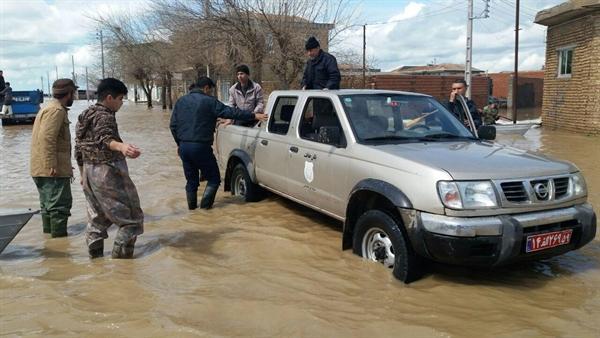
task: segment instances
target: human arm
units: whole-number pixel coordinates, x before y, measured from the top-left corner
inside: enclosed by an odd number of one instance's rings
[[[58,136],[62,126],[65,122],[66,116],[66,112],[61,109],[55,109],[46,113],[45,118],[41,119],[40,132],[44,141],[40,143],[41,149],[41,154],[43,154],[44,167],[49,169],[48,175],[52,176],[56,176],[57,162],[57,148]]]
[[[180,101],[177,101],[172,112],[169,125],[171,133],[176,144],[179,146],[179,140],[177,136],[177,132],[178,122],[177,117],[179,110],[179,105]]]
[[[337,63],[337,61],[335,57],[331,55],[327,64],[328,80],[326,84],[326,88],[329,89],[338,89],[340,88],[341,76]]]
[[[109,144],[109,148],[113,151],[117,151],[121,152],[124,156],[131,158],[136,158],[140,156],[141,154],[141,150],[136,146],[132,144],[125,143],[114,140],[111,140]]]
[[[264,110],[264,101],[263,90],[261,86],[257,84],[256,86],[256,90],[255,95],[256,106],[253,111],[255,113],[262,113]]]
[[[301,81],[301,86],[302,90],[303,90],[307,89],[308,83],[308,67],[309,69],[308,63],[304,66],[303,77]]]

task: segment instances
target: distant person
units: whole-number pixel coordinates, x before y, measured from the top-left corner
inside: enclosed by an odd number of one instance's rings
[[[212,207],[220,182],[220,172],[212,148],[217,118],[222,118],[240,120],[266,120],[268,115],[261,113],[254,113],[227,106],[213,97],[214,83],[210,78],[203,76],[198,80],[197,85],[190,93],[178,99],[173,110],[170,122],[170,129],[177,146],[177,151],[183,163],[184,174],[187,182],[185,186],[188,209],[193,210],[197,208],[197,192],[200,180],[199,170],[208,182],[200,204],[200,208],[207,209]]]
[[[490,104],[484,107],[482,113],[483,123],[486,125],[492,125],[496,123],[496,122],[499,118],[498,109],[496,103],[490,103]]]
[[[0,93],[0,94],[3,98],[3,103],[1,113],[2,115],[6,115],[10,116],[13,114],[12,107],[12,89],[9,82],[6,82],[5,87]]]
[[[301,84],[302,89],[340,89],[341,76],[338,67],[336,59],[334,56],[322,50],[318,41],[315,37],[309,37],[305,44],[305,48],[309,57],[306,63]]]
[[[6,87],[5,80],[3,75],[3,71],[1,69],[0,72],[0,92],[2,92],[5,88]],[[0,93],[0,102],[3,102],[3,97]]]
[[[80,114],[76,127],[76,138],[75,155],[81,176],[81,181],[87,202],[88,220],[86,231],[86,241],[90,258],[103,257],[104,239],[108,238],[107,230],[114,224],[119,227],[112,250],[112,258],[123,259],[133,258],[134,248],[137,237],[143,233],[144,216],[136,188],[129,175],[126,158],[138,158],[142,152],[135,145],[122,142],[115,115],[122,105],[124,97],[128,91],[124,83],[114,78],[107,78],[100,81],[97,88],[98,101]]]
[[[71,136],[69,128],[68,109],[73,104],[75,92],[77,88],[71,79],[60,79],[53,82],[52,91],[53,98],[36,116],[33,126],[30,159],[30,172],[39,193],[41,214],[44,233],[50,233],[52,238],[67,236],[67,224],[72,204],[72,197],[70,184],[73,174],[71,159]]]
[[[241,65],[236,68],[236,76],[238,80],[229,90],[229,97],[228,104],[229,106],[257,113],[262,113],[264,110],[263,88],[257,83],[249,79],[250,71],[248,65]],[[250,127],[254,125],[255,121],[243,121],[226,119],[228,120],[223,120],[225,125],[233,123],[244,126]]]
[[[452,86],[452,90],[450,94],[449,100],[445,104],[451,113],[452,112],[459,121],[464,114],[463,109],[461,104],[455,96],[460,95],[465,96],[467,89],[468,85],[464,79],[458,79],[453,82]],[[469,98],[465,97],[466,103],[470,112],[476,128],[482,125],[481,117],[476,107],[474,102]],[[468,125],[467,120],[461,121],[463,124]]]

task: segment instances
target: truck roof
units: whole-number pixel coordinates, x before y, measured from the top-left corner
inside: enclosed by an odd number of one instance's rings
[[[411,92],[390,90],[370,89],[342,89],[338,90],[275,90],[270,94],[285,95],[300,95],[309,94],[349,95],[354,95],[385,94],[397,94],[417,96],[431,96],[424,94]]]

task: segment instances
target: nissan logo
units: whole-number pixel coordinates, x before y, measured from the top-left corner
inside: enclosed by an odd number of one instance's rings
[[[539,199],[544,200],[548,197],[549,193],[549,191],[547,185],[543,183],[536,183],[533,188],[536,194]]]

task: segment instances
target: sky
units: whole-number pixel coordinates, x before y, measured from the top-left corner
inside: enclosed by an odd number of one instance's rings
[[[85,67],[98,70],[100,62],[99,38],[91,17],[98,13],[138,13],[144,10],[149,0],[1,0],[0,5],[0,69],[4,71],[5,80],[10,82],[14,90],[28,90],[40,88],[43,82],[46,90],[48,75],[52,83],[57,77],[71,77],[73,59],[80,88],[85,86]],[[356,8],[356,15],[353,22],[356,26],[341,33],[331,51],[352,50],[358,54],[362,54],[362,25],[367,24],[367,58],[374,67],[387,71],[405,65],[423,65],[429,63],[464,63],[467,25],[467,0],[348,0],[350,8]],[[473,67],[491,72],[508,71],[514,69],[514,24],[515,0],[489,0],[489,18],[475,19],[473,25]],[[545,27],[532,23],[538,11],[565,2],[561,0],[521,0],[520,23],[519,70],[539,70],[543,66],[545,57]],[[474,0],[474,15],[482,14],[485,6],[485,0]]]

